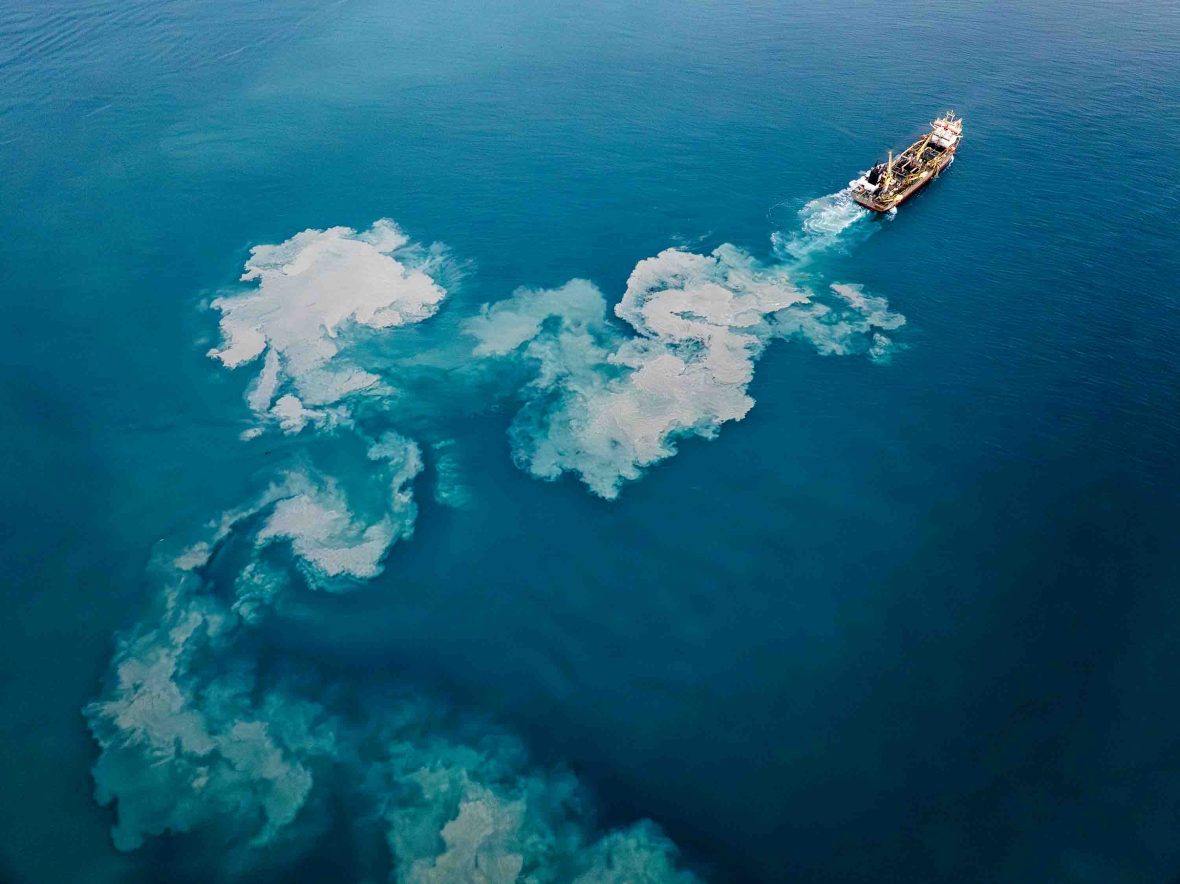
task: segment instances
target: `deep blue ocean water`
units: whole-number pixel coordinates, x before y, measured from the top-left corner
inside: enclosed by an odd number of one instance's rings
[[[0,8],[0,417],[0,593],[0,879],[16,881],[550,881],[951,881],[1174,882],[1180,874],[1180,307],[1180,12],[1173,3],[644,3],[299,2],[9,3]],[[578,324],[568,289],[512,350],[475,353],[481,304],[504,302],[500,317],[528,324],[528,294],[590,279],[612,311],[637,265],[672,248],[704,256],[728,242],[708,273],[755,260],[757,278],[845,309],[827,286],[850,283],[905,318],[881,359],[870,350],[880,324],[784,337],[760,323],[749,342],[753,407],[741,421],[695,414],[720,387],[714,374],[676,407],[716,437],[672,433],[676,449],[605,500],[570,467],[553,483],[530,474],[531,454],[570,432],[561,463],[576,464],[604,433],[608,474],[631,430],[657,418],[618,362],[638,333],[619,318]],[[419,247],[390,253],[344,234],[338,278],[282,294],[255,319],[304,403],[323,374],[296,374],[301,342],[283,350],[270,331],[286,321],[379,383],[335,397],[297,433],[246,402],[262,361],[229,370],[206,352],[223,346],[217,298],[250,298],[250,248],[340,226],[363,232],[388,217]],[[859,217],[838,196],[847,181],[950,106],[966,117],[966,139],[953,169],[890,219]],[[328,337],[313,312],[351,293],[358,259],[426,274],[446,298],[381,328],[353,315]],[[369,526],[392,526],[369,561],[335,573]],[[651,355],[713,352],[638,329]],[[558,354],[558,380],[539,382],[540,351]],[[201,541],[210,547],[179,572],[167,562]],[[241,602],[243,574],[259,579],[257,611]],[[592,338],[596,362],[580,369],[579,347]],[[397,454],[366,456],[380,438]]]

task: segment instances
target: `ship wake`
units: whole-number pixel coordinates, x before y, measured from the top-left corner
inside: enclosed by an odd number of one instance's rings
[[[864,214],[845,191],[806,204],[787,260],[764,262],[730,244],[704,254],[672,247],[637,262],[617,303],[586,279],[547,289],[521,289],[472,313],[447,314],[444,303],[464,275],[444,247],[415,244],[388,219],[363,232],[343,227],[310,231],[252,251],[240,286],[214,299],[222,340],[208,354],[226,368],[254,373],[242,386],[251,423],[242,439],[285,436],[291,457],[250,502],[213,520],[202,541],[157,564],[157,602],[150,615],[120,638],[103,694],[84,711],[101,751],[93,771],[100,803],[117,805],[115,846],[129,851],[164,833],[218,840],[236,876],[295,863],[331,831],[337,801],[347,804],[358,843],[380,845],[370,866],[398,884],[447,881],[696,883],[671,841],[650,821],[606,829],[593,817],[585,791],[571,775],[532,759],[516,741],[462,715],[443,699],[410,691],[396,676],[357,683],[322,678],[315,666],[269,642],[312,592],[348,593],[379,577],[394,546],[412,537],[422,474],[435,476],[434,501],[454,509],[468,506],[474,493],[462,471],[462,440],[450,437],[453,413],[509,404],[517,410],[509,432],[516,465],[539,479],[575,475],[592,493],[611,500],[689,437],[712,438],[755,405],[748,391],[761,353],[775,340],[795,340],[825,355],[860,354],[875,362],[886,362],[905,318],[857,286],[799,284],[792,278],[806,257],[845,241]]]
[[[772,235],[772,243],[779,260],[793,262],[799,270],[815,258],[827,253],[844,251],[870,234],[876,228],[865,223],[869,220],[871,213],[856,203],[852,196],[853,181],[845,188],[809,201],[798,211],[796,223],[792,230],[777,230]]]

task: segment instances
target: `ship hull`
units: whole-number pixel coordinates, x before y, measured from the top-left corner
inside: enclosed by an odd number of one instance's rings
[[[877,213],[885,213],[896,207],[921,190],[940,175],[953,160],[955,151],[947,150],[937,165],[931,172],[898,193],[896,198],[886,203],[880,202],[871,194],[855,191],[852,194],[854,200],[863,207]]]

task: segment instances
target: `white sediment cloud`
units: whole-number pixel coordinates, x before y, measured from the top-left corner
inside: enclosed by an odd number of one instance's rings
[[[249,660],[240,658],[229,673],[221,665],[197,666],[193,661],[209,655],[216,662],[232,641],[239,619],[210,597],[191,593],[195,577],[179,572],[162,593],[157,621],[145,624],[121,641],[112,668],[111,685],[103,697],[86,707],[85,714],[102,750],[94,771],[99,803],[118,802],[118,819],[112,833],[116,847],[124,851],[138,848],[148,836],[228,823],[238,828],[250,845],[264,845],[292,824],[311,790],[312,772],[298,759],[313,752],[331,752],[333,732],[318,725],[306,709],[269,694],[261,701],[255,692],[257,676]],[[282,729],[275,729],[270,722],[277,715],[284,717]]]
[[[479,751],[464,743],[436,739],[423,746],[399,741],[387,760],[376,766],[377,801],[388,827],[387,840],[395,862],[395,879],[402,884],[448,884],[472,881],[502,884],[525,881],[588,884],[690,884],[698,879],[677,866],[675,846],[649,821],[601,835],[585,824],[580,786],[572,776],[530,767],[519,746],[506,739],[481,741]]]
[[[388,495],[374,518],[366,520],[355,515],[350,509],[348,500],[335,479],[300,470],[290,471],[270,494],[275,498],[271,510],[255,538],[260,547],[279,540],[288,540],[309,584],[331,587],[333,578],[370,579],[380,573],[382,560],[395,541],[412,534],[417,508],[412,495],[411,482],[422,469],[421,453],[416,443],[393,433],[387,433],[369,449],[369,460],[378,464],[375,470],[389,485]]]
[[[795,287],[782,267],[765,267],[739,249],[726,244],[707,256],[671,249],[637,263],[614,313],[631,327],[630,335],[607,320],[605,298],[590,282],[575,280],[556,290],[520,290],[509,300],[490,305],[464,326],[476,340],[474,355],[489,357],[519,356],[536,366],[536,374],[524,394],[525,404],[511,428],[513,449],[518,464],[540,478],[553,479],[565,472],[575,472],[592,491],[608,499],[616,497],[623,482],[639,478],[644,468],[675,453],[676,440],[687,435],[714,437],[725,422],[741,420],[754,404],[747,391],[756,362],[770,339],[799,336],[825,354],[867,352],[884,359],[891,346],[884,332],[899,327],[905,318],[888,310],[887,304],[851,286],[833,287],[832,296],[820,297]]]
[[[430,273],[438,267],[438,254],[414,247],[393,221],[381,220],[362,233],[346,227],[304,231],[278,245],[263,245],[253,248],[241,280],[258,283],[255,289],[218,298],[211,305],[221,313],[222,344],[208,353],[231,369],[263,358],[261,369],[247,392],[247,402],[256,416],[277,421],[285,432],[297,432],[310,423],[331,425],[347,419],[347,412],[331,407],[353,394],[380,387],[380,377],[349,360],[344,339],[352,325],[381,330],[416,323],[433,315],[447,293]]]
[[[798,212],[798,227],[785,231],[775,231],[771,236],[773,247],[780,258],[792,261],[795,269],[805,268],[810,260],[827,252],[844,250],[852,241],[870,235],[874,228],[863,223],[870,213],[852,199],[851,182],[848,188],[810,200]]]
[[[380,574],[387,552],[400,540],[412,535],[418,511],[411,485],[424,466],[418,444],[390,431],[368,445],[365,461],[357,468],[363,479],[358,493],[347,494],[338,480],[323,473],[306,461],[281,471],[275,481],[249,503],[224,513],[210,524],[210,537],[185,549],[168,564],[179,573],[200,571],[208,562],[215,548],[231,536],[248,536],[256,551],[285,542],[303,579],[313,588],[336,590],[351,588]],[[262,582],[273,578],[270,568],[253,560],[238,581],[253,595],[267,595]]]
[[[154,615],[119,643],[106,692],[84,712],[102,751],[94,769],[99,802],[116,804],[115,846],[135,850],[150,836],[193,832],[213,835],[224,846],[223,863],[241,873],[262,862],[290,863],[312,847],[329,822],[325,800],[346,797],[359,817],[380,820],[395,882],[549,882],[687,884],[697,879],[679,867],[676,848],[649,822],[602,834],[585,809],[585,797],[574,777],[533,766],[522,746],[511,738],[458,722],[453,712],[419,696],[364,685],[350,689],[326,685],[308,671],[276,662],[257,668],[250,635],[259,609],[275,602],[273,591],[240,596],[236,605],[227,606],[214,578],[203,572],[218,544],[243,539],[249,547],[249,518],[243,516],[208,541],[190,548],[167,575]],[[233,582],[258,587],[260,562],[252,559]],[[342,690],[353,690],[352,702],[332,702]],[[249,615],[241,609],[245,597],[253,606]]]
[[[461,719],[452,708],[392,685],[324,683],[310,668],[271,652],[260,667],[258,624],[285,611],[284,601],[301,586],[340,592],[378,575],[393,544],[412,533],[417,511],[411,488],[424,466],[418,443],[386,429],[391,412],[355,408],[355,396],[386,392],[382,372],[352,335],[421,322],[444,300],[440,253],[417,250],[391,221],[379,221],[362,234],[345,227],[303,231],[280,245],[255,247],[242,278],[257,288],[215,300],[223,341],[211,354],[229,368],[259,364],[245,398],[257,421],[290,432],[344,427],[365,445],[352,470],[326,475],[306,456],[280,472],[263,494],[212,522],[207,536],[167,564],[153,614],[119,642],[105,691],[84,713],[101,750],[94,772],[99,802],[116,805],[115,845],[129,851],[154,835],[205,832],[227,846],[227,863],[246,872],[263,857],[280,864],[312,848],[341,799],[356,812],[357,838],[378,825],[398,884],[531,882],[535,884],[687,884],[697,879],[682,867],[675,847],[650,821],[603,833],[585,809],[586,797],[574,776],[536,766],[518,742]],[[611,319],[603,293],[583,279],[549,290],[520,290],[463,324],[479,360],[514,360],[530,372],[511,431],[514,458],[526,471],[549,480],[573,472],[594,492],[609,499],[651,465],[673,454],[684,436],[712,437],[728,421],[742,420],[754,403],[747,391],[760,353],[776,338],[804,339],[823,354],[861,353],[884,361],[893,347],[887,334],[905,321],[882,300],[849,285],[816,294],[792,285],[783,267],[762,265],[738,248],[723,246],[707,255],[671,249],[637,263]],[[454,508],[470,503],[455,441],[434,443],[436,501]],[[816,236],[839,235],[845,205],[818,206]],[[432,364],[469,357],[451,334]],[[340,464],[348,449],[337,448],[326,460]],[[498,378],[482,364],[469,375]]]

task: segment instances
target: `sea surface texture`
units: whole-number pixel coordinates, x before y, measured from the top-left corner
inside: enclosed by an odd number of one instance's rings
[[[6,882],[332,882],[598,884],[721,882],[1028,882],[1172,884],[1180,869],[1180,9],[1165,0],[714,2],[391,0],[8,0],[0,8],[0,880]],[[964,115],[966,138],[953,167],[893,216],[872,217],[852,203],[846,183],[951,108]]]

